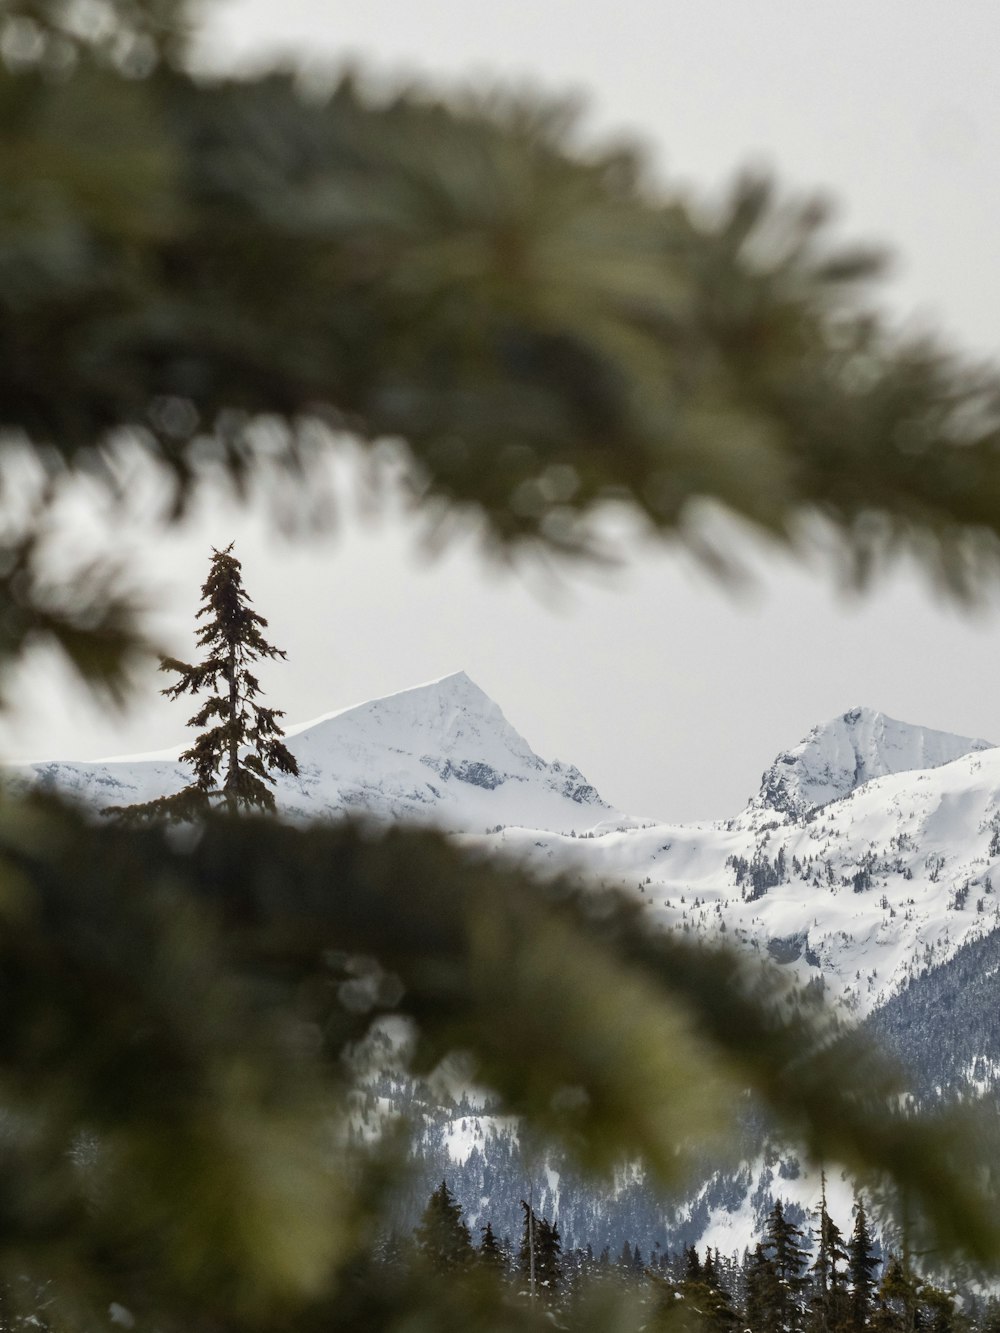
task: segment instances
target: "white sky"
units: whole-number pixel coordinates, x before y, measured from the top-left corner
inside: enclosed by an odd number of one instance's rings
[[[538,580],[488,571],[469,545],[430,565],[417,558],[412,530],[394,508],[378,525],[346,518],[333,540],[289,548],[256,516],[209,504],[186,530],[160,542],[138,523],[126,540],[164,589],[156,622],[168,647],[184,657],[193,652],[191,627],[210,546],[236,539],[248,587],[290,660],[265,674],[268,697],[295,721],[463,668],[490,694],[541,755],[575,762],[610,801],[631,811],[675,820],[735,814],[777,751],[796,742],[815,723],[862,702],[911,722],[1000,740],[996,677],[997,610],[972,621],[932,601],[922,582],[904,570],[859,602],[839,599],[831,577],[758,552],[761,579],[754,597],[734,597],[709,582],[673,551],[644,549],[616,580],[570,575],[559,608],[533,590]],[[1000,98],[994,65],[1000,42],[1000,6],[993,0],[934,1],[668,0],[508,0],[502,5],[471,0],[374,0],[348,5],[309,0],[223,0],[210,8],[205,44],[213,59],[247,60],[280,48],[302,60],[333,63],[348,54],[383,73],[416,72],[465,83],[491,76],[587,94],[593,133],[628,129],[650,144],[663,171],[710,195],[745,162],[771,164],[788,187],[825,189],[840,202],[843,234],[888,243],[898,260],[886,298],[901,316],[945,330],[956,344],[996,358],[1000,347],[1000,267],[994,255],[1000,228]],[[185,708],[160,700],[154,671],[124,718],[88,709],[38,665],[21,685],[19,714],[7,728],[6,753],[13,757],[85,757],[163,747],[184,740]]]

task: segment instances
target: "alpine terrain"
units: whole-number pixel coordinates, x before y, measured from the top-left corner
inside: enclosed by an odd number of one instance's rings
[[[570,869],[635,894],[656,925],[696,933],[719,933],[771,959],[876,1030],[912,1071],[914,1096],[930,1101],[946,1092],[976,1096],[1000,1078],[1000,1022],[994,1026],[995,998],[984,1002],[983,988],[1000,970],[1000,751],[989,742],[901,723],[865,707],[818,725],[798,745],[778,755],[744,809],[725,821],[674,826],[630,817],[610,806],[573,765],[540,759],[479,686],[462,673],[322,717],[286,733],[300,773],[277,777],[278,811],[294,819],[332,818],[351,812],[377,820],[415,819],[439,826],[495,855],[522,857],[545,874]],[[709,1168],[689,1199],[668,1203],[652,1195],[638,1169],[625,1169],[611,1197],[596,1197],[565,1162],[548,1159],[539,1167],[538,1197],[568,1244],[712,1245],[728,1253],[748,1243],[777,1197],[800,1222],[815,1208],[820,1180],[749,1128],[728,1169]],[[371,1133],[389,1109],[419,1106],[421,1129],[414,1147],[427,1169],[413,1187],[412,1210],[446,1172],[473,1225],[488,1199],[492,1221],[515,1220],[529,1170],[520,1152],[517,1126],[467,1090],[430,1092],[384,1071],[374,1075],[358,1111],[358,1133]],[[9,767],[9,782],[53,789],[97,807],[145,801],[182,789],[189,777],[176,752],[91,763],[48,762]],[[850,1218],[851,1183],[828,1180],[831,1212]]]
[[[290,818],[325,818],[349,813],[379,819],[417,820],[455,831],[481,832],[498,824],[522,824],[562,832],[620,818],[574,766],[541,760],[508,722],[497,705],[461,671],[440,680],[324,716],[286,731],[287,746],[297,762],[298,776],[278,774],[275,793],[278,811]],[[177,759],[184,746],[155,754],[91,762],[50,762],[8,767],[12,780],[51,789],[100,807],[145,802],[181,790],[190,779],[188,768]]]

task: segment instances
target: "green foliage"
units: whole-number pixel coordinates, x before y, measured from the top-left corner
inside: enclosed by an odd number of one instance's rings
[[[881,1333],[915,1333],[920,1330],[930,1333],[951,1333],[954,1329],[963,1327],[965,1323],[958,1314],[952,1294],[920,1278],[904,1255],[889,1254],[879,1287],[878,1308],[871,1325]]]
[[[722,567],[731,553],[707,542],[697,506],[706,498],[786,543],[817,513],[830,522],[859,577],[881,556],[906,547],[963,595],[995,572],[1000,516],[997,377],[931,344],[896,339],[865,306],[872,257],[834,247],[816,204],[791,204],[761,179],[740,179],[713,220],[654,187],[636,151],[583,149],[566,110],[500,94],[447,100],[416,89],[382,100],[350,78],[308,97],[291,73],[213,82],[186,70],[187,8],[174,0],[10,0],[0,20],[0,432],[39,466],[38,504],[0,531],[0,663],[42,640],[59,644],[85,681],[120,698],[140,648],[136,597],[113,566],[57,578],[46,563],[46,534],[62,471],[84,472],[118,493],[117,452],[126,440],[163,468],[179,516],[209,465],[242,489],[281,476],[308,495],[312,460],[346,428],[366,445],[402,440],[416,497],[439,536],[468,519],[494,548],[600,554],[595,514],[611,498]],[[103,1327],[111,1300],[161,1331],[549,1327],[499,1291],[480,1264],[446,1285],[418,1264],[387,1276],[373,1261],[387,1200],[402,1168],[391,1135],[375,1150],[348,1147],[350,1052],[387,1015],[408,1024],[410,1069],[426,1074],[448,1058],[596,1172],[633,1156],[674,1186],[748,1087],[809,1152],[897,1189],[939,1242],[987,1262],[998,1256],[997,1226],[978,1159],[948,1118],[914,1119],[899,1110],[898,1083],[864,1040],[733,953],[654,933],[615,895],[482,862],[447,839],[410,830],[284,827],[276,820],[222,818],[205,806],[236,716],[212,701],[192,720],[211,738],[187,752],[199,776],[172,814],[205,815],[200,828],[119,827],[33,800],[0,804],[0,1107],[0,1253],[9,1297],[51,1283],[53,1327]],[[177,694],[232,678],[231,644],[273,655],[219,552],[202,664],[178,664]],[[275,712],[251,706],[244,734],[259,759],[230,804],[268,805],[267,769],[283,766]],[[626,1327],[621,1297],[608,1286],[578,1327]],[[761,1251],[761,1291],[780,1267]]]
[[[462,1211],[444,1180],[432,1194],[415,1233],[415,1242],[422,1259],[438,1274],[448,1274],[468,1268],[472,1264],[474,1254],[469,1230],[461,1215]]]
[[[208,819],[198,837],[178,839],[169,829],[98,824],[37,800],[0,810],[5,1021],[0,1039],[0,1099],[9,1114],[4,1193],[8,1235],[28,1273],[55,1278],[58,1291],[85,1289],[185,1323],[209,1294],[231,1322],[278,1308],[303,1310],[350,1287],[361,1300],[357,1266],[372,1243],[385,1194],[402,1163],[347,1147],[350,1072],[342,1057],[380,1015],[406,1016],[413,1028],[409,1068],[425,1075],[450,1052],[465,1051],[468,1074],[498,1093],[504,1106],[561,1139],[594,1167],[610,1171],[625,1155],[641,1157],[667,1182],[683,1180],[684,1150],[703,1148],[705,1118],[734,1103],[748,1078],[786,1123],[797,1127],[819,1078],[826,1078],[823,1114],[815,1130],[831,1143],[845,1120],[856,1126],[850,1165],[880,1171],[885,1141],[901,1145],[892,1168],[953,1241],[980,1255],[993,1252],[995,1218],[960,1160],[950,1172],[940,1139],[871,1086],[872,1058],[856,1033],[838,1031],[821,1012],[791,1005],[733,955],[647,932],[639,913],[612,894],[532,881],[514,867],[485,864],[432,833],[337,826],[293,829],[266,818]],[[714,1029],[720,1008],[742,1019],[722,1039]],[[761,1037],[756,1058],[743,1043],[749,1030]]]
[[[684,1303],[685,1310],[694,1316],[696,1326],[718,1333],[730,1333],[739,1323],[739,1317],[718,1278],[711,1253],[707,1251],[705,1264],[702,1265],[695,1249],[691,1247],[685,1254],[685,1274],[677,1294]]]
[[[92,0],[86,5],[74,5],[62,0],[6,0],[0,18],[0,50],[11,68],[40,70],[51,77],[64,76],[84,55],[108,64],[129,77],[147,75],[158,61],[182,56],[189,32],[187,0]]]
[[[114,455],[126,435],[165,466],[181,506],[208,460],[242,485],[276,470],[301,481],[315,451],[334,447],[315,423],[348,429],[370,445],[390,437],[406,442],[414,487],[433,526],[469,516],[494,546],[598,552],[594,515],[604,499],[624,500],[656,531],[679,537],[716,565],[732,557],[698,522],[698,502],[709,498],[785,543],[801,535],[803,519],[819,513],[835,527],[859,576],[883,554],[908,547],[954,590],[970,594],[995,570],[998,526],[997,376],[924,340],[906,342],[884,328],[865,297],[878,266],[870,253],[834,243],[821,205],[791,201],[764,179],[742,177],[711,220],[678,193],[658,191],[636,149],[579,150],[576,123],[565,108],[500,93],[451,100],[414,88],[386,101],[346,76],[326,96],[306,95],[291,73],[215,82],[185,72],[183,8],[170,0],[102,0],[106,21],[69,32],[76,9],[51,0],[20,0],[5,11],[0,79],[0,178],[0,427],[32,445],[53,468],[68,464],[115,486]],[[24,596],[5,579],[5,601]]]

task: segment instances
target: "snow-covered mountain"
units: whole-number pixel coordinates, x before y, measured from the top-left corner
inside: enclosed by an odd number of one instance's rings
[[[299,778],[278,778],[278,807],[291,818],[335,817],[346,812],[431,823],[549,870],[571,867],[640,895],[653,921],[698,933],[723,930],[795,970],[803,980],[822,978],[828,992],[861,1017],[895,994],[910,977],[951,957],[962,944],[1000,926],[1000,812],[1000,752],[987,742],[909,725],[861,707],[814,728],[800,744],[779,754],[744,810],[729,821],[694,825],[659,824],[633,819],[610,807],[574,766],[540,759],[494,703],[463,671],[290,729],[287,741],[300,766]],[[57,788],[95,806],[130,804],[178,790],[190,777],[174,753],[91,763],[46,763],[9,769],[12,780]]]
[[[296,818],[336,817],[346,812],[433,823],[482,848],[552,871],[571,868],[635,894],[656,925],[698,933],[722,932],[813,982],[860,1018],[877,1012],[888,1032],[914,1039],[952,1008],[962,976],[998,973],[1000,949],[989,936],[1000,929],[1000,751],[987,742],[901,723],[861,707],[814,728],[800,744],[778,755],[745,809],[729,820],[689,826],[630,819],[606,804],[576,767],[540,759],[477,685],[460,673],[290,729],[288,743],[300,766],[299,779],[280,779],[275,793],[282,812]],[[546,1163],[548,1208],[574,1243],[586,1243],[597,1224],[614,1237],[741,1249],[759,1230],[763,1215],[779,1195],[802,1221],[818,1200],[819,1178],[760,1143],[747,1141],[744,1162],[736,1172],[711,1174],[688,1200],[668,1209],[637,1179],[613,1198],[599,1198],[570,1182],[563,1164]],[[21,765],[7,770],[11,782],[57,788],[95,806],[134,803],[177,790],[190,779],[174,753],[115,761]],[[471,1216],[482,1206],[490,1144],[517,1131],[464,1109],[452,1116],[439,1110],[450,1173]],[[947,1072],[928,1054],[919,1072],[922,1087],[962,1085],[977,1091],[1000,1080],[1000,1025],[983,1048],[943,1037],[957,1052]],[[851,1183],[842,1177],[827,1182],[842,1221],[849,1216]],[[511,1175],[509,1210],[516,1221],[526,1165]],[[439,1144],[427,1164],[434,1181],[442,1169]],[[931,992],[921,1010],[921,987],[949,992],[946,1006]],[[493,1164],[491,1192],[501,1190],[502,1167]],[[498,1163],[512,1151],[501,1142]]]
[[[855,708],[839,717],[815,727],[800,744],[780,754],[762,777],[761,788],[752,805],[801,817],[844,796],[870,780],[892,774],[936,768],[970,752],[992,748],[991,743],[901,723],[869,708]]]
[[[299,778],[279,776],[275,793],[279,810],[292,818],[325,818],[349,812],[384,819],[405,819],[434,824],[452,831],[481,832],[499,825],[521,825],[568,832],[590,829],[609,820],[614,827],[625,818],[607,804],[574,766],[541,760],[505,718],[499,707],[462,671],[435,681],[289,728],[287,742],[299,765]],[[178,757],[183,747],[160,754],[90,762],[51,762],[7,767],[9,781],[54,789],[97,807],[135,804],[178,791],[191,780],[190,770]]]
[[[802,982],[821,978],[827,993],[863,1017],[928,967],[948,960],[964,943],[1000,927],[1000,824],[1000,751],[985,742],[909,726],[869,710],[856,709],[812,731],[800,745],[782,754],[764,774],[760,791],[733,820],[705,824],[636,826],[584,840],[508,829],[491,836],[489,844],[546,866],[571,864],[641,896],[652,919],[665,926],[699,932],[723,931],[795,970]]]

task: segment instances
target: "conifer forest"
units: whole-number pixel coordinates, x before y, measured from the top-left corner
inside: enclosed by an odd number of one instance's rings
[[[791,1333],[926,1330],[942,1333],[994,1329],[1000,1313],[995,1296],[959,1300],[955,1292],[917,1275],[906,1254],[883,1250],[873,1233],[863,1201],[856,1198],[851,1225],[845,1232],[828,1212],[824,1193],[815,1217],[806,1220],[805,1230],[788,1216],[780,1200],[771,1208],[764,1233],[741,1253],[726,1256],[707,1248],[701,1255],[693,1245],[673,1253],[656,1244],[646,1252],[626,1239],[617,1251],[563,1246],[558,1226],[521,1200],[521,1226],[514,1236],[498,1237],[489,1221],[473,1236],[445,1179],[430,1193],[418,1224],[408,1235],[394,1234],[381,1246],[377,1260],[389,1284],[401,1268],[425,1268],[445,1281],[489,1286],[546,1314],[557,1327],[573,1329],[575,1311],[599,1303],[603,1292],[625,1294],[642,1329],[760,1330],[764,1333]]]

